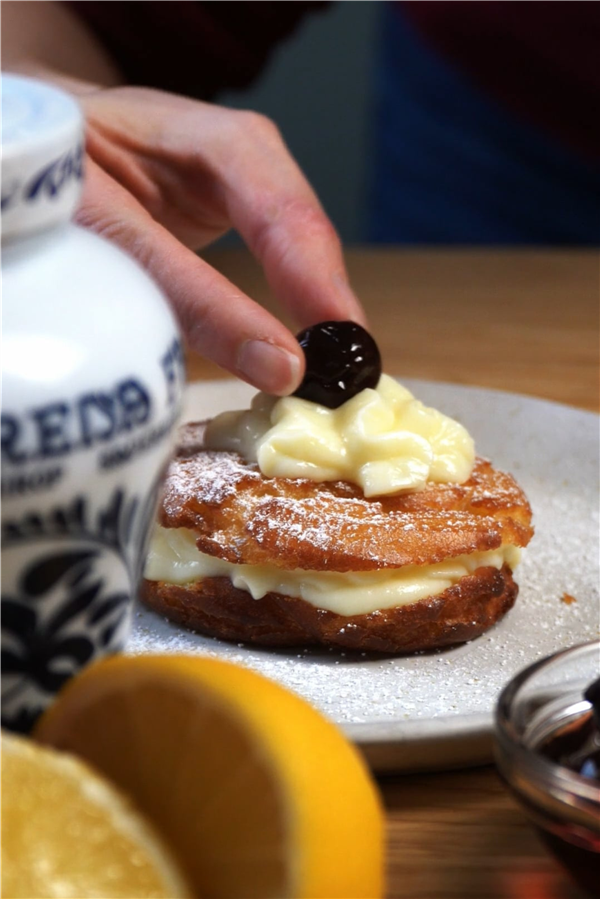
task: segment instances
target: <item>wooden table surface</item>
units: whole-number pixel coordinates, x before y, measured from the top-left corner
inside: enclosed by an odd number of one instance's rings
[[[420,251],[355,249],[346,254],[352,282],[368,312],[371,329],[380,346],[386,371],[394,375],[477,385],[533,395],[597,411],[599,399],[599,320],[600,270],[597,252],[537,251]],[[455,772],[383,777],[380,781],[388,822],[388,899],[578,899],[581,895],[546,852],[530,825],[491,766]],[[205,257],[251,296],[269,308],[276,309],[258,266],[243,249],[208,252]],[[190,379],[224,377],[223,371],[196,357],[189,357]]]

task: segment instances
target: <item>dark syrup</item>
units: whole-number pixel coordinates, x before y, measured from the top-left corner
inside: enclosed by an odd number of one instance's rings
[[[592,709],[556,732],[539,746],[539,752],[551,761],[580,775],[598,788],[598,808],[600,813],[600,679],[586,689],[585,697],[592,705]],[[583,834],[567,821],[562,821],[563,836],[540,829],[540,834],[551,851],[583,889],[591,896],[600,897],[600,836],[587,832]]]
[[[600,896],[600,844],[594,849],[587,848],[570,842],[568,840],[542,829],[538,828],[539,835],[555,858],[569,873],[578,886],[590,896],[596,899]]]

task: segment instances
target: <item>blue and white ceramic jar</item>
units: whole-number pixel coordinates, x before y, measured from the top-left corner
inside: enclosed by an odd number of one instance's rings
[[[179,409],[184,374],[181,346],[175,320],[159,289],[136,263],[113,245],[69,222],[79,200],[82,185],[83,119],[75,101],[61,92],[30,79],[5,76],[2,81],[3,147],[2,194],[3,329],[2,376],[2,725],[26,731],[66,680],[94,658],[122,649],[128,632],[133,597],[141,571],[146,538]]]

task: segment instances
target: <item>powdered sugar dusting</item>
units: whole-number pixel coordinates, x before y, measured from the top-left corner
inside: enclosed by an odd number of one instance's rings
[[[316,483],[309,479],[263,478],[254,464],[247,464],[237,453],[197,450],[194,425],[182,432],[185,444],[169,467],[160,518],[165,527],[189,527],[197,533],[200,551],[245,564],[273,563],[284,569],[359,571],[416,564],[430,564],[452,557],[498,548],[502,544],[526,545],[530,537],[528,502],[512,478],[477,459],[471,478],[462,485],[431,484],[414,494],[365,498],[357,486],[339,481]]]
[[[171,508],[176,509],[186,503],[190,495],[200,492],[207,503],[219,505],[228,497],[235,495],[242,481],[252,480],[258,482],[262,478],[257,468],[247,466],[242,469],[235,453],[206,452],[201,457],[195,456],[176,460],[171,466],[168,475],[168,488],[165,498],[167,509]]]
[[[470,644],[436,653],[397,658],[380,658],[359,653],[295,649],[274,651],[221,642],[184,631],[139,607],[128,651],[135,653],[156,651],[197,653],[226,659],[251,667],[295,690],[332,718],[360,743],[390,741],[397,746],[397,768],[404,767],[403,744],[434,745],[436,761],[425,763],[442,768],[448,759],[444,737],[453,734],[452,763],[471,756],[474,723],[491,729],[491,716],[499,691],[516,672],[537,659],[563,647],[599,637],[598,479],[599,467],[598,416],[558,405],[498,392],[422,382],[406,382],[417,397],[463,422],[474,436],[478,452],[489,456],[497,467],[512,472],[526,492],[534,511],[535,535],[515,575],[521,590],[515,607],[499,625]],[[229,384],[213,401],[231,407],[248,404]],[[202,385],[197,410],[203,416],[202,402],[213,385]],[[577,600],[567,606],[561,599],[566,592]],[[318,528],[309,538],[319,540]]]

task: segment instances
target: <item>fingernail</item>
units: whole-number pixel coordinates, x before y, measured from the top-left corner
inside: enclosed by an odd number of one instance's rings
[[[247,340],[241,347],[237,359],[237,368],[242,377],[264,392],[276,395],[286,395],[295,390],[299,383],[301,371],[300,359],[281,347],[262,340]]]

